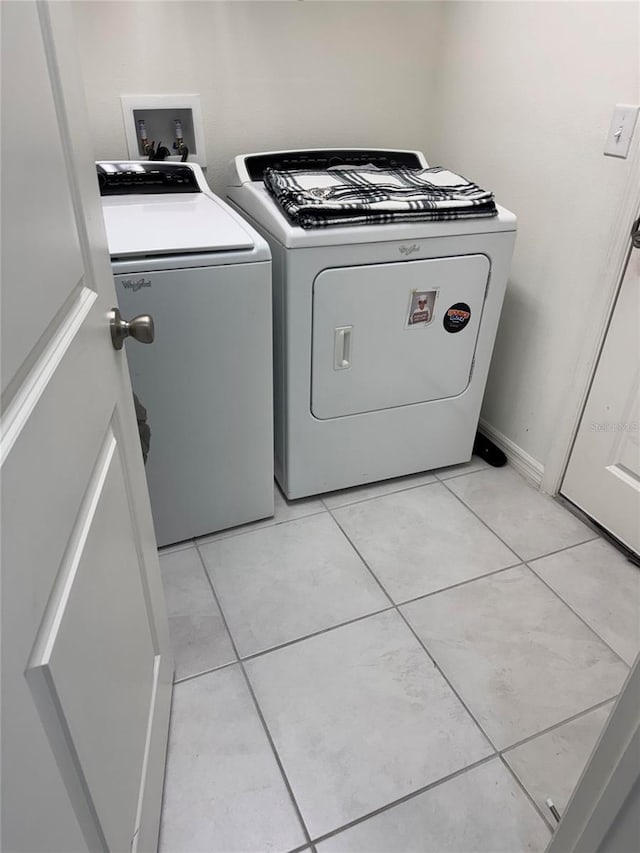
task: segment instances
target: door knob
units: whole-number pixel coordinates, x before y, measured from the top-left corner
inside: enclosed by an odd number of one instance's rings
[[[140,315],[135,317],[130,321],[125,321],[122,317],[118,308],[113,308],[110,314],[110,329],[113,346],[116,350],[121,350],[126,338],[131,337],[141,343],[149,344],[153,342],[155,333],[153,318],[149,315]]]
[[[632,244],[634,248],[640,248],[640,218],[634,224],[631,235],[632,237]]]

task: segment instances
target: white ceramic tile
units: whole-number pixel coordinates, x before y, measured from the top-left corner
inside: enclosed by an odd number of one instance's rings
[[[557,550],[580,543],[594,537],[594,532],[550,497],[543,494],[527,482],[509,466],[492,468],[472,475],[452,478],[446,485],[456,494],[481,518],[524,560],[545,555]]]
[[[551,726],[617,694],[629,670],[594,633],[582,622],[524,565],[405,605],[403,611],[437,662],[492,740],[501,749]]]
[[[433,472],[438,479],[443,480],[469,473],[481,471],[491,467],[481,458],[474,455],[469,462],[438,469]]]
[[[504,765],[496,758],[381,813],[317,845],[317,853],[543,853],[550,839],[550,832]]]
[[[482,758],[492,751],[483,736],[398,614],[388,611],[253,659],[245,665],[283,765],[312,837],[317,837]]]
[[[550,731],[506,752],[503,756],[543,812],[547,811],[545,801],[549,796],[561,812],[565,809],[575,786],[611,711],[612,702]]]
[[[192,548],[160,554],[160,563],[169,619],[169,628],[174,659],[176,680],[202,672],[235,660],[235,654],[220,612],[215,600],[196,549]]]
[[[160,853],[282,853],[305,844],[305,838],[275,759],[240,670],[237,665],[176,685],[174,694],[159,849]]]
[[[631,666],[640,648],[640,569],[627,560],[619,551],[602,539],[598,539],[532,562],[530,567],[543,579]]]
[[[411,488],[435,482],[436,478],[432,473],[421,473],[341,490],[323,495],[322,499],[327,508],[332,509],[352,503]]]
[[[254,522],[225,530],[197,539],[196,543],[201,544],[216,541],[272,526],[288,521],[327,511],[320,497],[311,497],[290,501],[286,499],[276,484],[274,484],[274,516]]]
[[[432,485],[393,494],[334,510],[334,516],[395,602],[406,601],[517,563],[519,559],[454,496],[440,482]]]
[[[266,529],[200,546],[204,561],[215,588],[240,655],[245,656],[390,606],[390,602],[329,514],[324,513]]]

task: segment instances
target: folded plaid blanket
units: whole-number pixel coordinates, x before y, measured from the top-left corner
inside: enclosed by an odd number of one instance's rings
[[[440,167],[418,170],[405,168],[379,169],[373,166],[352,168],[342,167],[313,171],[297,170],[285,171],[268,168],[264,174],[264,184],[293,223],[304,228],[433,220],[449,220],[470,217],[491,217],[497,215],[493,195],[460,175]]]

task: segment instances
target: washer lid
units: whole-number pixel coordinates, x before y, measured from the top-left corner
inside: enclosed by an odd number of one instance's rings
[[[249,232],[212,197],[200,193],[184,195],[103,197],[102,202],[110,254],[114,257],[139,256],[194,253],[211,253],[254,248],[254,242]]]

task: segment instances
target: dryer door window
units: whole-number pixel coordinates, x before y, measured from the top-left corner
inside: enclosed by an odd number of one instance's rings
[[[485,255],[469,255],[406,262],[331,269],[321,272],[314,281],[311,410],[316,418],[327,419],[452,397],[462,394],[468,388],[491,264]]]

